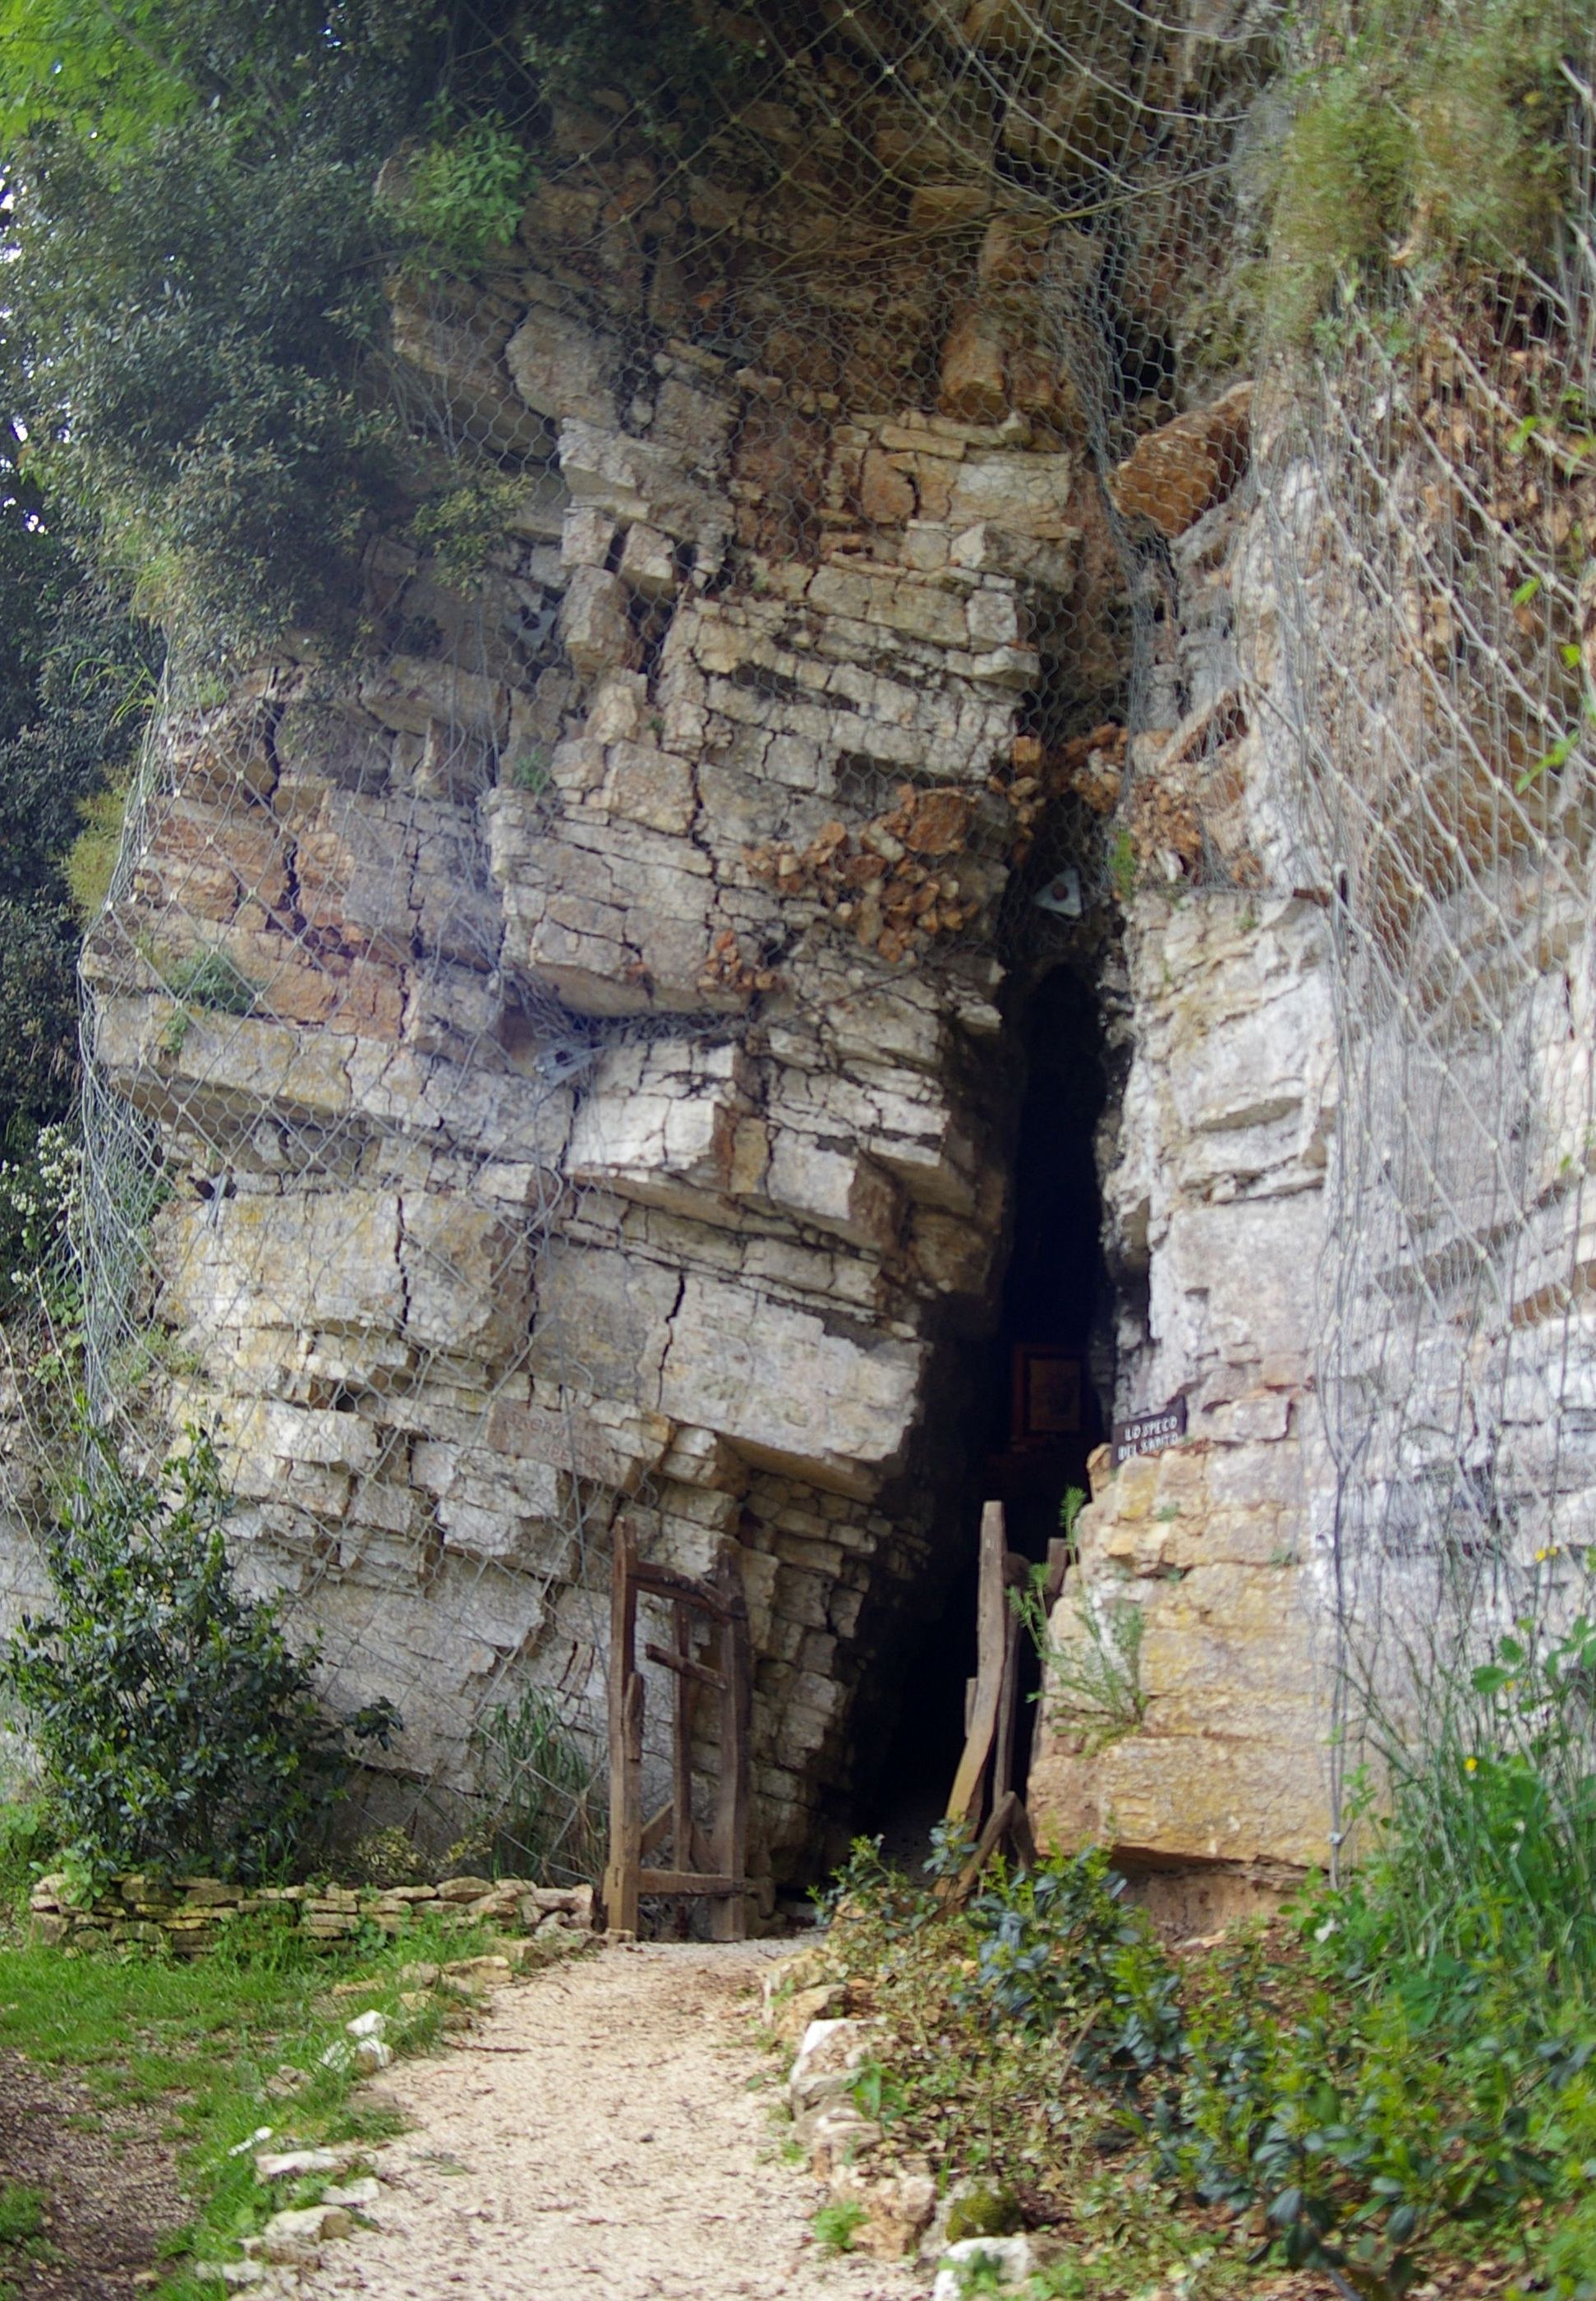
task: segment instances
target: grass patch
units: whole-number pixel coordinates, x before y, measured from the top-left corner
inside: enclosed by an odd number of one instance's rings
[[[157,2301],[215,2301],[216,2283],[194,2273],[194,2262],[231,2257],[237,2243],[282,2205],[313,2201],[265,2188],[255,2180],[248,2139],[266,2125],[281,2146],[384,2139],[401,2126],[393,2111],[359,2097],[349,2076],[321,2061],[349,2017],[375,2005],[389,2017],[389,2040],[401,2052],[424,2050],[440,2033],[442,2006],[405,2007],[401,1969],[415,1961],[448,1962],[492,1946],[486,1929],[455,1930],[420,1919],[400,1937],[357,1943],[347,1952],[316,1952],[287,1929],[247,1920],[214,1953],[189,1962],[144,1954],[75,1954],[30,1941],[18,1926],[0,1946],[0,2044],[76,2079],[110,2121],[130,2109],[159,2114],[198,2208],[192,2222],[170,2238]],[[4,2230],[26,2216],[21,2189],[0,2193],[0,2245],[18,2242]],[[335,2008],[321,2003],[337,1982],[359,1978],[372,1987]]]
[[[1452,272],[1543,261],[1552,243],[1558,217],[1578,203],[1575,146],[1568,130],[1580,73],[1589,76],[1590,21],[1581,0],[1357,0],[1341,10],[1310,9],[1302,19],[1308,52],[1296,84],[1294,117],[1283,150],[1276,155],[1266,297],[1274,328],[1287,337],[1305,337],[1333,305],[1338,288],[1388,290],[1399,272],[1421,283]]]
[[[8,2181],[0,2184],[0,2247],[22,2246],[39,2235],[44,2226],[46,2200],[42,2190],[22,2182]]]

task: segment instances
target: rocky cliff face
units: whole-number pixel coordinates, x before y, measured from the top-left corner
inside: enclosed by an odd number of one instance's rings
[[[1278,699],[1285,668],[1261,509],[1249,494],[1190,520],[1180,489],[1164,487],[1175,589],[1149,715],[1177,724],[1139,736],[1151,803],[1190,808],[1217,848],[1231,891],[1141,893],[1129,904],[1125,939],[1132,1055],[1105,1184],[1107,1226],[1120,1284],[1119,1407],[1125,1415],[1185,1402],[1185,1437],[1166,1452],[1114,1468],[1107,1448],[1094,1460],[1092,1502],[1079,1521],[1079,1554],[1054,1616],[1054,1636],[1067,1656],[1099,1629],[1134,1612],[1126,1664],[1137,1698],[1113,1720],[1073,1715],[1069,1701],[1050,1696],[1032,1778],[1031,1802],[1047,1828],[1068,1843],[1113,1842],[1124,1857],[1165,1870],[1223,1862],[1263,1869],[1323,1861],[1332,1824],[1325,1742],[1335,1666],[1332,1546],[1333,1490],[1316,1401],[1326,1174],[1334,1146],[1339,1092],[1324,889],[1290,802],[1294,762]],[[1176,426],[1146,443],[1138,461],[1157,473],[1180,448]]]
[[[936,294],[933,263],[906,270],[895,330],[832,247],[826,361],[782,297],[768,225],[711,198],[586,263],[633,162],[602,160],[533,203],[520,253],[480,289],[397,291],[394,362],[415,439],[416,489],[470,484],[491,532],[465,575],[397,527],[371,543],[360,662],[289,647],[222,699],[171,704],[112,901],[86,953],[96,1076],[123,1113],[126,1296],[153,1417],[217,1427],[239,1496],[241,1553],[319,1632],[338,1698],[397,1697],[407,1719],[393,1778],[443,1801],[468,1787],[481,1718],[530,1683],[551,1689],[578,1737],[602,1719],[608,1556],[623,1521],[649,1553],[695,1569],[735,1543],[755,1614],[759,1857],[776,1874],[802,1866],[868,1758],[907,1621],[933,1604],[972,1529],[981,1474],[969,1359],[996,1317],[1026,988],[1061,963],[1094,983],[1124,1083],[1101,1138],[1118,1362],[1098,1351],[1103,1415],[1187,1399],[1188,1443],[1107,1483],[1087,1519],[1079,1577],[1119,1577],[1146,1611],[1143,1725],[1091,1757],[1056,1736],[1038,1762],[1043,1821],[1165,1857],[1311,1859],[1324,1840],[1301,1436],[1332,1046],[1316,890],[1293,895],[1269,757],[1233,660],[1246,394],[1173,426],[1119,474],[1112,498],[1173,570],[1162,605],[1114,548],[1065,370],[1038,348],[1046,264],[1036,233],[961,191],[987,302]],[[692,247],[739,231],[763,248],[740,297],[756,336],[728,353],[694,326]],[[1157,626],[1131,741],[1131,807],[1145,891],[1111,890],[1100,818],[1119,803],[1135,616]]]
[[[1029,632],[1078,584],[1077,459],[1018,422],[986,426],[916,414],[818,424],[808,476],[830,548],[798,559],[731,544],[736,521],[784,494],[753,477],[783,384],[664,346],[621,387],[619,349],[596,318],[526,304],[508,334],[491,309],[399,334],[413,364],[446,394],[485,374],[558,442],[520,501],[468,615],[399,544],[373,548],[372,607],[432,638],[346,675],[301,659],[266,665],[222,706],[173,714],[121,886],[87,956],[98,1070],[155,1132],[171,1194],[149,1221],[150,1319],[169,1337],[167,1418],[213,1420],[226,1435],[254,1572],[305,1599],[345,1698],[397,1691],[409,1720],[400,1757],[426,1779],[458,1783],[479,1710],[529,1668],[589,1719],[597,1709],[607,1546],[623,1514],[653,1553],[698,1567],[725,1535],[740,1544],[759,1644],[760,1815],[773,1860],[806,1845],[822,1795],[846,1779],[850,1697],[962,1496],[936,1484],[948,1354],[983,1315],[1002,1224],[1007,1092],[993,931],[1024,805],[1014,784],[1020,700],[1040,668]]]

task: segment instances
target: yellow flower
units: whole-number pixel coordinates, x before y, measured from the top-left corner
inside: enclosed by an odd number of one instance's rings
[[[1477,1771],[1478,1761],[1476,1757],[1470,1755],[1464,1760],[1465,1770],[1470,1773]]]

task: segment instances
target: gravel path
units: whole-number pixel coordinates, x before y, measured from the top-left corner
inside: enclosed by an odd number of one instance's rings
[[[437,2060],[398,2064],[381,2083],[414,2122],[414,2130],[376,2154],[385,2191],[371,2213],[378,2227],[330,2246],[300,2291],[318,2301],[358,2295],[370,2301],[910,2301],[926,2287],[910,2270],[851,2256],[824,2258],[808,2235],[820,2192],[804,2170],[781,2163],[764,2090],[748,2085],[764,2065],[748,2033],[756,1983],[769,1950],[757,1946],[643,1945],[610,1948],[501,1994],[469,2044]]]

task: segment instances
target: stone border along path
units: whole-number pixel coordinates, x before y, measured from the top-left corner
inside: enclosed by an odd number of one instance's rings
[[[380,2183],[359,2209],[375,2225],[320,2247],[319,2267],[269,2272],[255,2293],[278,2289],[316,2301],[353,2295],[372,2301],[913,2301],[927,2286],[911,2269],[856,2255],[825,2256],[811,2238],[810,2218],[826,2193],[806,2171],[783,2163],[768,2109],[777,2092],[748,2084],[765,2067],[749,2032],[762,1970],[792,1945],[652,1945],[611,1946],[495,1995],[491,2011],[467,2042],[438,2058],[397,2063],[380,2088],[412,2120],[412,2131],[366,2154]]]

